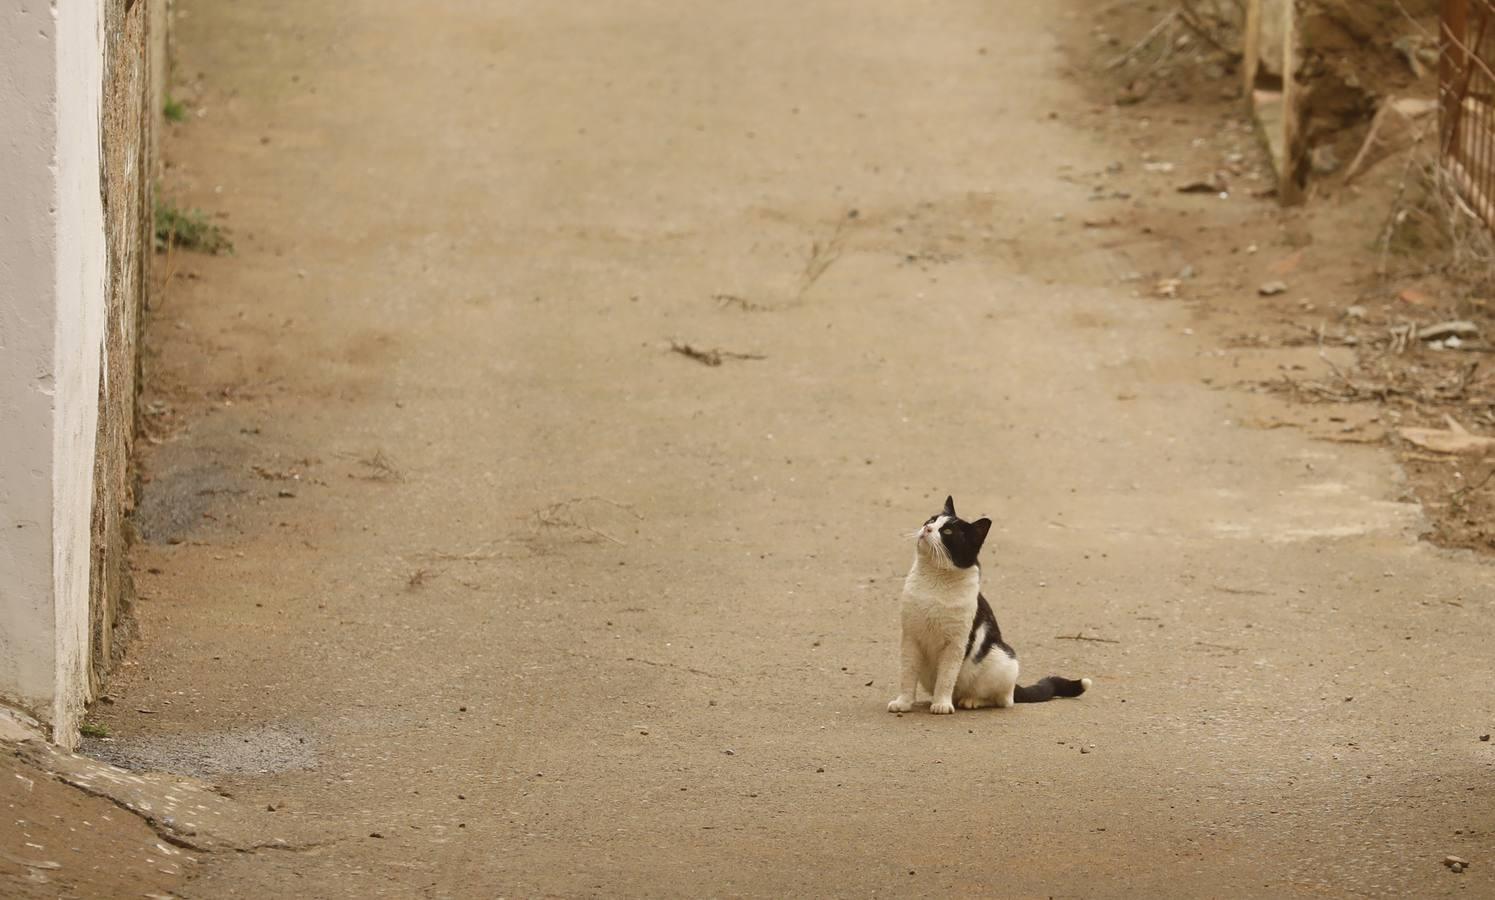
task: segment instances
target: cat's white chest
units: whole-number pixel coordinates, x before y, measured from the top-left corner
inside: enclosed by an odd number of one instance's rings
[[[955,640],[965,642],[974,619],[980,587],[980,572],[976,567],[950,574],[929,570],[917,563],[905,580],[901,603],[902,623],[906,633],[928,646]]]

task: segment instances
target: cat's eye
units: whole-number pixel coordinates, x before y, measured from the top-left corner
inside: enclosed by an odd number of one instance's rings
[[[952,529],[947,527],[940,530],[943,535],[948,535],[952,534]]]

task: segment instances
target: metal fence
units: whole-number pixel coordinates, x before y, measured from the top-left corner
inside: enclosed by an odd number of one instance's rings
[[[1441,54],[1439,85],[1440,123],[1440,156],[1442,167],[1467,202],[1491,228],[1495,228],[1495,68],[1495,0],[1443,0],[1440,32]]]

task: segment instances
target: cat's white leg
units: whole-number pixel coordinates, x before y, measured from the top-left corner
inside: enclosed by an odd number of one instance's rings
[[[905,634],[902,641],[901,660],[900,695],[888,704],[888,711],[897,713],[910,711],[916,699],[920,668],[922,664],[920,647],[910,635]]]
[[[964,645],[957,641],[951,641],[942,651],[937,661],[935,683],[930,711],[934,714],[948,714],[954,711],[952,699],[955,684],[964,656]]]

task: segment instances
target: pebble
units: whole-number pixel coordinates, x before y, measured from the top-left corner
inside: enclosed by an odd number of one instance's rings
[[[1444,865],[1457,871],[1461,871],[1469,865],[1468,861],[1460,857],[1452,855],[1447,855],[1443,861]]]
[[[1367,315],[1367,311],[1365,307],[1361,305],[1353,305],[1346,308],[1344,313],[1346,318],[1360,320],[1364,319]]]
[[[1285,282],[1277,280],[1262,283],[1258,288],[1258,293],[1262,296],[1272,296],[1281,294],[1286,292],[1288,288]]]

